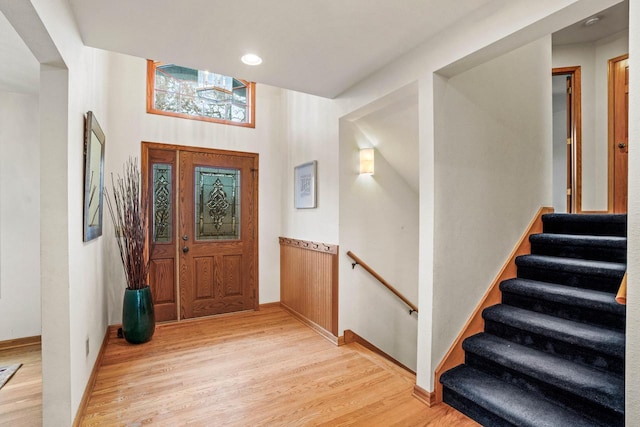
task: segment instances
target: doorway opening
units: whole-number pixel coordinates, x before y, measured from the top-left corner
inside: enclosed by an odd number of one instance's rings
[[[150,253],[150,281],[157,321],[180,320],[247,310],[255,310],[258,306],[258,246],[257,237],[258,215],[258,154],[142,142],[142,163],[143,189],[148,201],[148,234]]]
[[[552,69],[553,105],[553,203],[556,212],[580,213],[582,204],[582,147],[581,80],[581,66],[576,66],[557,68]]]

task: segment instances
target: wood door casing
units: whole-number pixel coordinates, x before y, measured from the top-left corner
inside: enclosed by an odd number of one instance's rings
[[[567,87],[567,104],[567,114],[567,189],[570,190],[571,195],[567,197],[567,212],[576,213],[584,212],[582,209],[582,125],[581,102],[581,66],[569,66],[571,67],[552,68],[552,76],[565,75],[570,77],[570,91]]]
[[[148,239],[150,251],[149,281],[154,302],[155,316],[157,321],[178,320],[177,287],[175,270],[176,266],[176,239],[175,234],[176,214],[176,181],[177,151],[169,149],[152,148],[143,144],[142,163],[142,173],[146,180],[146,194],[148,198],[149,214],[148,227]],[[167,203],[171,213],[164,220],[168,220],[172,231],[167,233],[169,237],[168,241],[155,241],[154,232],[158,220],[154,216],[154,201],[156,196],[160,197],[168,197]],[[160,188],[154,184],[154,165],[168,165],[171,170],[168,187],[169,191],[165,188]],[[162,196],[158,194],[162,190]]]
[[[182,319],[253,309],[258,307],[257,289],[257,255],[256,251],[257,231],[257,155],[246,153],[214,152],[196,152],[186,151],[180,153],[180,214],[179,225],[184,251],[180,251],[179,260],[179,278],[181,298],[180,315]],[[197,238],[196,228],[198,224],[195,211],[196,199],[195,177],[197,167],[216,168],[239,171],[240,199],[239,238],[224,240],[209,240]]]
[[[628,108],[629,86],[629,75],[628,54],[609,60],[609,151],[609,210],[615,213],[627,213],[628,188]]]
[[[566,152],[567,166],[567,176],[566,180],[567,196],[567,213],[572,213],[574,209],[572,201],[573,197],[572,190],[573,186],[572,177],[574,168],[572,159],[573,121],[573,110],[572,87],[572,82],[573,76],[569,74],[566,78],[566,100],[567,122],[566,126],[567,130],[566,134],[567,140],[567,148]]]
[[[150,272],[149,277],[157,321],[168,321],[258,308],[258,228],[258,154],[143,142],[142,146],[142,157],[143,191],[147,194],[149,205],[149,223]],[[199,242],[194,239],[195,227],[193,209],[194,194],[193,169],[196,165],[201,166],[213,165],[234,168],[241,170],[241,238],[235,241],[223,240],[212,242]],[[171,171],[169,198],[171,202],[171,231],[169,241],[154,241],[154,165],[170,165]],[[185,245],[190,249],[186,254],[181,251]]]

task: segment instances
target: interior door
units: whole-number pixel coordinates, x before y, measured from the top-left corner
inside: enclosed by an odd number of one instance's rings
[[[248,155],[241,153],[181,151],[180,156],[180,220],[179,280],[181,299],[181,318],[185,319],[257,308],[256,286],[257,268],[256,242],[257,228],[257,155]]]
[[[615,213],[627,213],[628,185],[628,115],[629,77],[628,54],[624,56],[612,59],[609,63],[609,117],[610,189],[610,208]]]
[[[150,206],[149,215],[150,281],[157,321],[169,321],[257,308],[257,243],[258,155],[254,154],[149,143],[142,143],[142,173],[146,178],[143,182]]]

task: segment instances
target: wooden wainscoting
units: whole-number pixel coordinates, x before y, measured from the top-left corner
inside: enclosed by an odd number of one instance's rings
[[[280,284],[281,292],[280,299],[282,306],[294,315],[333,342],[338,345],[338,246],[336,245],[280,237]]]

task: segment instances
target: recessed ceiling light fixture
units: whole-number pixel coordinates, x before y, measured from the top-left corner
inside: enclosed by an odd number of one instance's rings
[[[241,57],[241,60],[244,64],[252,66],[260,65],[262,62],[262,58],[255,54],[249,53],[250,54],[246,54]]]
[[[584,23],[585,26],[591,26],[599,22],[601,17],[595,16],[586,20]]]

